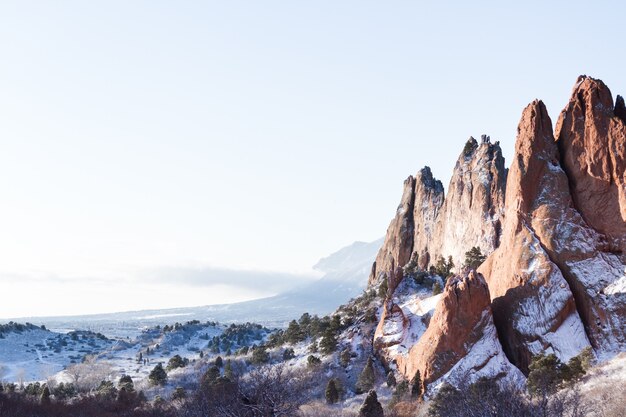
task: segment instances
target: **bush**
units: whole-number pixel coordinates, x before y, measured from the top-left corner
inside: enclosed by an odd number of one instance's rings
[[[307,359],[307,363],[309,367],[315,367],[321,364],[321,359],[313,355],[309,355]]]
[[[169,359],[166,369],[168,371],[179,368],[181,368],[185,367],[188,363],[188,359],[184,358],[184,360],[180,355],[176,355]]]
[[[442,289],[441,285],[438,281],[433,284],[432,289],[433,295],[437,295],[442,293]]]
[[[283,352],[283,360],[286,361],[295,358],[295,353],[293,348],[286,348]]]

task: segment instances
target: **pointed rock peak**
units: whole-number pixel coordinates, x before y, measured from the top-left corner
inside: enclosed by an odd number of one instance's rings
[[[462,158],[463,157],[467,158],[471,156],[478,147],[478,143],[475,138],[474,139],[471,135],[470,137],[465,144],[462,154]]]
[[[439,193],[444,191],[442,183],[433,176],[431,169],[427,166],[426,166],[420,170],[416,176],[416,182],[420,182],[424,187],[432,189]]]
[[[626,108],[623,96],[617,95],[615,103],[614,114],[614,115],[620,119],[625,123],[626,123]]]
[[[597,111],[602,111],[610,114],[613,110],[613,100],[610,90],[603,81],[587,76],[583,75],[579,76],[573,90],[568,107],[570,109],[578,109],[586,114],[596,114]]]
[[[520,153],[527,155],[533,152],[542,151],[547,149],[551,151],[555,149],[553,132],[552,127],[552,122],[548,114],[545,104],[540,100],[537,99],[532,102],[524,109],[518,128],[518,138],[516,142],[516,154]]]

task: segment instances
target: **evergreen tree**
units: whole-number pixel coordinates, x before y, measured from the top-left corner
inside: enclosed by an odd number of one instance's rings
[[[329,404],[334,404],[338,402],[339,400],[339,391],[337,387],[335,379],[330,379],[327,384],[325,391],[325,395],[326,401]]]
[[[337,338],[334,332],[329,328],[325,332],[319,344],[319,347],[322,353],[327,355],[332,353],[336,351],[337,347]]]
[[[307,365],[310,367],[315,367],[321,364],[321,360],[317,357],[313,355],[309,355],[307,359]]]
[[[179,355],[178,354],[174,356],[168,361],[167,369],[168,371],[173,369],[185,367],[187,365],[188,361],[186,358],[184,359]]]
[[[260,365],[268,362],[270,358],[269,354],[267,351],[265,346],[258,346],[253,352],[251,362],[256,365]]]
[[[442,289],[441,284],[437,281],[433,284],[432,289],[432,291],[433,295],[437,295],[442,293]]]
[[[134,384],[132,378],[128,375],[122,375],[119,380],[118,383],[118,388],[120,389],[124,389],[128,392],[133,392],[134,390]]]
[[[215,366],[219,368],[222,368],[223,366],[223,360],[221,356],[217,356],[215,360]]]
[[[380,285],[378,290],[378,294],[379,298],[383,299],[383,300],[387,298],[388,288],[388,286],[387,279],[383,279],[381,284]]]
[[[475,246],[471,248],[468,252],[465,253],[465,261],[463,266],[466,268],[477,269],[485,260],[487,256],[483,255],[480,248]]]
[[[387,378],[386,383],[389,388],[395,387],[397,382],[394,374],[393,371],[389,371],[387,375]]]
[[[348,366],[351,360],[351,353],[350,348],[346,348],[341,352],[339,360],[340,360],[340,364],[345,368]]]
[[[186,392],[184,388],[179,386],[178,388],[177,386],[172,394],[171,398],[173,401],[180,400],[184,400],[186,397]]]
[[[358,394],[366,392],[370,390],[374,387],[375,380],[375,376],[372,358],[368,357],[367,361],[364,368],[360,374],[357,381],[356,387],[356,391]]]
[[[148,378],[151,384],[154,385],[164,385],[167,380],[167,375],[164,369],[163,368],[161,363],[157,363],[157,364],[150,373]]]
[[[40,400],[41,404],[50,404],[50,391],[47,385],[48,384],[45,384],[41,393]]]
[[[382,406],[378,400],[377,397],[376,391],[370,390],[361,407],[358,416],[361,417],[384,417],[384,412]]]
[[[205,387],[212,385],[214,385],[220,377],[221,376],[219,368],[215,366],[210,366],[207,370],[203,376],[201,381],[201,385]]]
[[[441,276],[444,280],[451,275],[452,270],[454,266],[454,263],[451,256],[449,257],[447,263],[443,256],[440,256],[434,268],[433,272],[437,275]]]
[[[290,348],[286,348],[283,352],[283,360],[289,360],[295,358],[295,354],[294,349]]]
[[[303,341],[306,337],[302,331],[300,326],[296,320],[292,320],[289,324],[288,327],[285,331],[284,337],[286,342],[293,344]]]
[[[418,370],[411,381],[411,396],[414,398],[418,398],[421,396],[422,392],[422,385],[421,376],[419,370]]]
[[[230,359],[228,359],[225,365],[224,370],[224,375],[227,379],[232,380],[233,380],[233,375],[232,364]]]
[[[527,380],[527,385],[529,390],[532,395],[536,395],[551,394],[557,390],[561,381],[560,369],[562,369],[562,362],[553,354],[546,355],[540,354],[534,357],[533,357],[529,366],[529,374]]]

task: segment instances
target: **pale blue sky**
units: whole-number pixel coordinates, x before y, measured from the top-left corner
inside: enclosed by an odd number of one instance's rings
[[[0,2],[0,292],[17,291],[35,282],[40,293],[0,304],[0,317],[215,303],[267,295],[254,287],[161,288],[164,296],[150,299],[143,295],[150,284],[150,271],[172,268],[222,268],[306,273],[317,259],[355,240],[371,241],[383,235],[399,200],[403,179],[428,164],[446,186],[454,163],[467,137],[485,133],[500,141],[508,158],[512,152],[517,123],[524,106],[536,97],[545,100],[554,122],[580,73],[603,79],[615,93],[626,93],[625,7],[619,2],[506,2],[242,1],[173,2],[155,1],[19,1]],[[70,307],[67,292],[95,290],[123,287],[126,295],[114,303],[90,300]]]

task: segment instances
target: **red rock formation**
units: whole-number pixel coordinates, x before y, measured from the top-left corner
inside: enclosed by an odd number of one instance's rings
[[[388,229],[385,242],[378,255],[370,279],[370,285],[379,284],[383,277],[393,277],[393,272],[402,267],[409,261],[413,253],[418,256],[418,264],[423,269],[436,262],[437,258],[452,256],[458,271],[465,259],[465,253],[473,246],[479,246],[484,254],[489,254],[498,246],[504,203],[504,195],[506,180],[506,171],[499,143],[491,144],[488,137],[483,136],[480,145],[471,137],[458,159],[449,187],[450,193],[445,198],[442,183],[434,178],[429,167],[423,168],[414,179],[410,177],[406,180],[402,200],[395,217]],[[395,289],[400,280],[394,279],[388,288]],[[408,230],[413,230],[413,236],[408,236]],[[414,188],[412,192],[409,188],[414,183]]]
[[[479,145],[473,137],[468,141],[455,166],[448,189],[444,205],[438,214],[435,232],[430,238],[431,253],[446,258],[451,255],[458,272],[465,261],[465,253],[476,245],[487,256],[498,247],[504,210],[506,179],[507,173],[499,144],[491,144],[488,137],[483,135]]]
[[[414,209],[413,214],[415,226],[414,230],[413,247],[413,252],[418,253],[421,266],[430,264],[431,254],[429,250],[429,243],[433,238],[437,220],[441,208],[444,203],[444,191],[442,183],[434,177],[429,167],[424,167],[416,176],[416,183]]]
[[[561,153],[563,168],[569,177],[575,206],[589,225],[606,236],[611,249],[616,252],[626,253],[626,111],[623,100],[619,95],[615,108],[610,90],[602,81],[581,75],[577,81],[569,103],[560,115],[555,134]]]
[[[521,369],[526,370],[532,356],[543,351],[554,351],[561,359],[566,359],[580,352],[588,343],[571,291],[559,268],[550,258],[545,246],[555,227],[563,220],[575,217],[577,213],[564,211],[567,207],[569,199],[567,178],[558,165],[558,151],[553,138],[551,122],[544,105],[541,101],[534,101],[524,111],[519,125],[514,158],[508,175],[506,195],[505,221],[500,246],[479,269],[489,283],[495,320],[507,356]]]
[[[368,285],[378,285],[395,271],[397,267],[402,267],[408,262],[412,254],[413,244],[414,223],[413,218],[413,207],[415,199],[415,179],[410,175],[404,182],[402,198],[400,204],[397,209],[396,215],[390,224],[388,228],[384,243],[377,256],[371,272]]]
[[[465,378],[465,382],[470,382],[481,376],[502,377],[509,373],[511,378],[518,371],[508,362],[502,351],[498,341],[491,314],[489,290],[484,278],[473,270],[465,275],[454,277],[448,280],[442,296],[437,305],[426,331],[405,357],[401,356],[397,358],[398,370],[410,380],[419,369],[423,381],[426,386],[442,379],[452,381]]]

